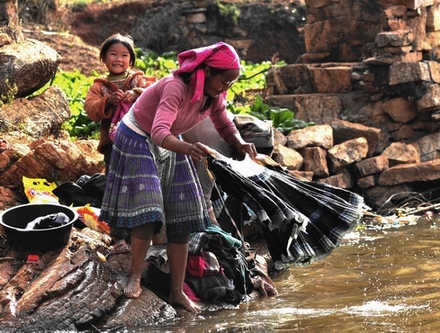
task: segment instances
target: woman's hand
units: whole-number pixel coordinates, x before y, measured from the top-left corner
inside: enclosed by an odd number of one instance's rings
[[[188,155],[190,155],[194,160],[198,162],[199,161],[205,157],[211,155],[212,152],[209,147],[199,142],[195,142],[197,143],[189,144],[188,149]]]
[[[169,150],[190,156],[197,162],[210,155],[214,156],[218,153],[215,150],[204,144],[200,142],[193,143],[189,143],[179,139],[171,134],[164,139],[162,143],[162,147]]]
[[[246,156],[244,155],[248,154],[252,160],[253,159],[257,156],[257,151],[255,146],[253,143],[249,143],[245,142],[240,144],[237,146],[238,151],[241,156]]]
[[[233,134],[230,138],[228,143],[235,146],[237,150],[238,159],[243,159],[247,153],[249,155],[251,159],[254,159],[257,155],[257,150],[254,144],[246,142],[241,136],[238,131],[237,132]]]

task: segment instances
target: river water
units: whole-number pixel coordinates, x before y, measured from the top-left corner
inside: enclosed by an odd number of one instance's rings
[[[343,244],[325,259],[304,267],[293,267],[272,277],[280,294],[276,297],[251,300],[231,309],[210,312],[206,311],[198,316],[192,315],[171,323],[125,332],[180,333],[205,332],[256,332],[260,333],[281,332],[323,332],[327,333],[364,332],[440,332],[440,230],[435,223],[424,218],[419,218],[414,225],[369,228],[352,233],[345,238]]]

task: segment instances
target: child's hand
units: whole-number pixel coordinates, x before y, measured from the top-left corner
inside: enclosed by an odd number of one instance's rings
[[[118,90],[112,93],[108,99],[107,103],[111,105],[115,105],[119,104],[119,103],[124,97],[125,93],[120,89],[118,89]]]
[[[140,95],[136,92],[132,90],[127,90],[129,91],[126,91],[123,98],[122,97],[122,101],[127,102],[134,102],[139,96]]]

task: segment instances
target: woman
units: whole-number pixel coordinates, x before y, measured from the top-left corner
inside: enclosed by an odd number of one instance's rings
[[[188,251],[188,244],[190,233],[204,230],[210,223],[198,178],[191,159],[198,161],[209,155],[209,147],[199,142],[189,143],[181,140],[180,135],[198,124],[206,117],[210,117],[216,129],[224,140],[252,158],[256,156],[256,149],[254,145],[243,140],[232,121],[228,117],[226,111],[226,92],[240,76],[240,59],[233,47],[222,41],[211,46],[189,50],[178,54],[179,68],[170,75],[149,86],[137,100],[118,127],[115,138],[109,167],[108,180],[101,210],[100,218],[110,225],[121,228],[131,228],[132,257],[128,280],[124,291],[125,297],[138,298],[142,291],[140,282],[143,263],[154,232],[158,233],[164,222],[166,224],[167,240],[167,252],[170,268],[171,285],[168,303],[183,306],[188,312],[199,313],[201,307],[185,295],[183,288]]]

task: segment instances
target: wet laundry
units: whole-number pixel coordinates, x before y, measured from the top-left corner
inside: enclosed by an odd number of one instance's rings
[[[28,223],[24,230],[28,230],[41,229],[53,228],[61,226],[68,223],[70,221],[69,217],[65,214],[61,212],[57,213],[51,214],[44,216],[38,217]]]

